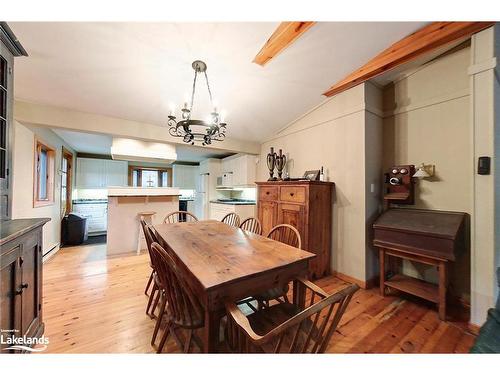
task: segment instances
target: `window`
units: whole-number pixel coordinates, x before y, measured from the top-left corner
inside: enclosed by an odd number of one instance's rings
[[[50,205],[54,203],[54,191],[55,157],[55,150],[38,140],[35,141],[35,170],[34,177],[35,175],[34,184],[34,207]]]
[[[129,166],[129,185],[136,187],[167,187],[172,186],[172,168],[156,168],[133,166]]]

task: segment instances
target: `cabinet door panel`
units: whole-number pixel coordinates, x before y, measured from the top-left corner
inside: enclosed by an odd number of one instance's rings
[[[124,161],[109,160],[105,160],[105,187],[112,186],[127,186],[127,175],[128,163]]]
[[[262,232],[265,237],[270,231],[278,222],[278,206],[277,202],[269,201],[259,201],[258,208],[258,217],[262,225]]]
[[[17,337],[22,335],[21,328],[21,299],[16,293],[21,283],[21,273],[18,264],[21,252],[20,247],[18,246],[11,250],[4,252],[0,257],[0,329],[7,331],[14,331],[6,333],[0,333],[3,337],[4,343],[7,338],[13,336]],[[1,344],[0,350],[9,345]]]
[[[41,255],[41,247],[37,241],[38,233],[33,233],[31,238],[27,241],[23,247],[22,254],[22,261],[21,265],[22,273],[22,285],[23,289],[22,298],[22,308],[23,312],[22,317],[22,328],[23,334],[30,336],[34,336],[36,330],[39,325],[39,316],[40,308],[39,283],[41,279],[39,276],[40,270],[39,263]]]
[[[306,242],[305,233],[305,207],[301,205],[280,203],[278,210],[278,222],[281,224],[287,224],[291,225],[296,228],[299,232],[301,236],[303,247]]]

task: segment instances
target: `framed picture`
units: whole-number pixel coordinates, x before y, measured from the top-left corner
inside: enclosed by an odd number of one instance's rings
[[[312,181],[319,180],[320,170],[310,170],[312,171],[308,171],[304,172],[303,178]]]

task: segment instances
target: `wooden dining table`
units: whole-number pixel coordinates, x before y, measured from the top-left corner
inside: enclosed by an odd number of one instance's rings
[[[187,282],[203,306],[205,313],[203,333],[201,338],[204,352],[211,353],[216,352],[219,342],[220,319],[225,315],[224,302],[228,300],[237,301],[275,287],[281,287],[298,277],[306,277],[308,273],[308,263],[316,255],[279,242],[217,221],[186,222],[171,224],[155,224],[154,228],[164,245],[168,247],[177,258],[179,266],[183,269]],[[305,297],[305,292],[299,283],[293,282],[295,302],[302,304]]]

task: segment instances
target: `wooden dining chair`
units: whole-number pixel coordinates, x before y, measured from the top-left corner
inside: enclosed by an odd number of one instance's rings
[[[153,281],[154,270],[153,267],[151,259],[150,248],[153,241],[151,239],[147,226],[148,225],[144,219],[141,219],[140,222],[144,236],[146,240],[147,248],[149,256],[150,261],[149,263],[151,270],[150,276],[147,283],[144,293],[148,296],[148,291]]]
[[[192,291],[189,285],[185,281],[186,277],[178,267],[175,261],[169,253],[161,246],[156,242],[152,244],[152,257],[158,277],[159,287],[162,291],[160,306],[160,312],[153,333],[151,344],[154,346],[158,332],[163,320],[166,319],[166,326],[159,344],[157,348],[157,353],[161,353],[168,337],[171,333],[177,342],[181,342],[175,332],[176,327],[188,330],[188,334],[183,346],[184,353],[188,353],[192,346],[193,338],[202,351],[201,340],[197,337],[194,331],[204,326],[204,311],[202,306]]]
[[[296,228],[291,225],[287,224],[279,224],[271,229],[267,236],[267,237],[294,247],[301,249],[302,243],[300,234]]]
[[[221,221],[222,222],[229,225],[236,227],[239,227],[240,225],[240,217],[235,213],[227,213],[229,214],[225,215]]]
[[[293,296],[294,303],[282,303],[245,315],[235,302],[226,302],[227,321],[225,330],[226,336],[226,342],[230,350],[241,353],[261,352],[268,353],[324,353],[331,342],[332,337],[353,295],[360,287],[355,284],[351,285],[332,295],[328,294],[316,285],[305,279],[297,279],[296,282],[300,283],[306,291],[306,302],[301,306],[298,296]]]
[[[261,235],[262,233],[262,226],[260,222],[257,218],[256,218],[251,217],[246,219],[241,223],[240,228],[243,230],[247,231]]]
[[[301,248],[301,238],[300,234],[296,228],[288,224],[281,224],[272,228],[268,234],[267,237],[294,247]],[[258,302],[259,309],[263,307],[268,307],[271,300],[276,300],[279,302],[288,302],[287,295],[289,288],[288,284],[283,285],[285,286],[272,288],[263,293],[253,296]]]
[[[198,220],[196,216],[189,212],[185,211],[177,211],[170,213],[165,217],[163,222],[167,224],[171,224],[179,222],[197,222]]]
[[[141,220],[141,226],[142,226],[147,245],[148,252],[150,260],[151,273],[146,286],[145,293],[148,296],[148,291],[151,285],[153,286],[149,295],[148,303],[146,309],[146,314],[152,318],[156,317],[154,313],[159,302],[160,296],[160,289],[158,285],[158,279],[157,274],[155,270],[153,260],[152,262],[151,246],[153,242],[158,242],[157,236],[153,228],[143,220]]]

